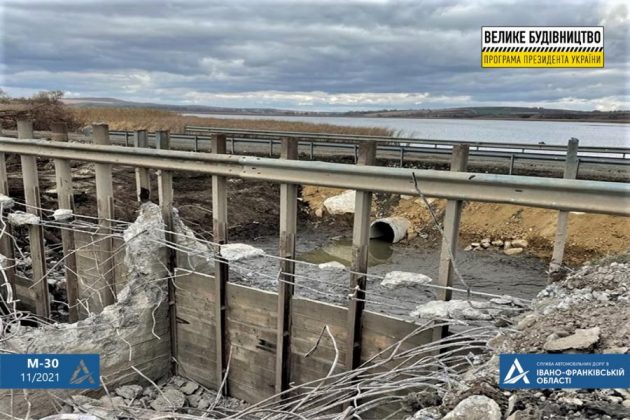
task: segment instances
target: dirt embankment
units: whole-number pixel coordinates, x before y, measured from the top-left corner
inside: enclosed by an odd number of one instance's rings
[[[526,239],[529,243],[528,252],[546,260],[550,259],[553,247],[558,212],[553,210],[502,204],[476,203],[466,203],[462,214],[460,230],[460,245],[464,246],[473,241],[479,241],[484,238],[507,240],[516,239]],[[579,265],[587,261],[611,255],[626,253],[630,248],[630,218],[613,216],[578,213],[571,213],[569,219],[569,236],[565,252],[565,262],[571,266]],[[414,238],[419,234],[422,240],[438,238],[438,233],[424,202],[418,197],[387,194],[376,194],[372,210],[372,217],[401,216],[410,220],[412,224],[410,235],[411,241],[420,241]],[[303,198],[308,204],[313,215],[321,214],[324,200],[329,197],[340,194],[343,190],[331,188],[307,186],[303,188]],[[439,220],[443,216],[446,200],[428,200]],[[330,220],[324,213],[323,221]],[[346,217],[341,217],[345,222],[350,220]]]

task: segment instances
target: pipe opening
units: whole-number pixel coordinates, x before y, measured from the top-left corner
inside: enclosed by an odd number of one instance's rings
[[[370,226],[370,239],[379,239],[391,243],[396,243],[405,238],[410,224],[409,220],[402,217],[387,217],[389,218],[377,219]]]
[[[381,221],[376,221],[371,225],[370,230],[370,239],[379,239],[386,242],[393,243],[394,237],[394,231],[392,227],[388,223]]]

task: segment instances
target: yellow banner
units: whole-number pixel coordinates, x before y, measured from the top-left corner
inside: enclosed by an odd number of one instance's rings
[[[481,66],[487,68],[604,68],[604,51],[592,52],[516,52],[481,52]]]

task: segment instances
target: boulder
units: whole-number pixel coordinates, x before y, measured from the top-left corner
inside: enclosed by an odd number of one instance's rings
[[[188,381],[185,385],[180,388],[181,392],[182,392],[187,395],[193,394],[199,387],[199,384],[196,383],[191,381]]]
[[[501,410],[498,404],[494,400],[482,395],[473,395],[463,400],[451,411],[444,416],[442,420],[502,420],[502,415]]]
[[[338,271],[345,270],[346,268],[343,264],[337,261],[330,261],[328,262],[319,264],[318,267],[321,270],[334,271]]]
[[[261,256],[265,254],[264,250],[252,246],[247,244],[239,243],[233,243],[221,245],[221,256],[229,261],[237,261]]]
[[[598,327],[587,329],[576,329],[575,333],[569,336],[550,340],[543,345],[543,349],[547,351],[562,351],[574,349],[577,350],[582,350],[587,349],[599,341],[600,337],[600,328]]]
[[[337,215],[350,213],[354,213],[356,190],[347,190],[339,195],[327,198],[323,203],[324,206],[327,212],[332,215]]]
[[[499,239],[500,240],[495,240],[491,242],[491,246],[492,245],[496,247],[501,247],[505,244],[504,243],[503,241]]]
[[[516,255],[522,253],[524,249],[519,247],[512,247],[504,250],[504,253],[507,255]]]
[[[159,411],[170,411],[176,409],[182,408],[186,402],[185,396],[182,392],[176,389],[172,388],[165,388],[162,393],[160,393],[156,399],[149,404],[154,410]]]
[[[516,239],[512,241],[512,247],[519,248],[527,248],[528,246],[528,241],[523,239]]]
[[[142,394],[143,390],[142,386],[138,385],[125,385],[115,389],[115,393],[119,396],[125,399],[130,400],[136,399],[140,395]]]

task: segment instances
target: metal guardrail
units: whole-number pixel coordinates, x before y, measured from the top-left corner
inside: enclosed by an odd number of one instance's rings
[[[412,175],[416,176],[420,189],[428,196],[440,198],[513,204],[562,210],[630,216],[630,184],[595,181],[529,177],[491,174],[481,174],[342,164],[311,161],[295,161],[246,156],[213,154],[116,146],[102,146],[90,144],[48,142],[40,140],[17,140],[0,136],[0,150],[5,153],[28,155],[168,170],[202,173],[275,182],[325,186],[379,192],[416,195]]]
[[[409,138],[385,136],[353,135],[325,133],[297,132],[241,129],[195,126],[186,126],[184,131],[188,134],[203,133],[222,133],[229,137],[238,136],[242,138],[279,139],[286,137],[294,137],[304,140],[313,140],[342,142],[347,141],[374,141],[392,144],[430,145],[434,147],[444,147],[459,144],[467,144],[470,149],[487,148],[513,149],[522,151],[533,150],[561,151],[566,152],[568,146],[541,143],[536,143],[481,142],[461,140],[442,140],[415,138]],[[585,153],[611,154],[626,155],[630,160],[630,148],[618,147],[580,146],[579,151]]]
[[[502,159],[508,160],[509,174],[513,172],[515,161],[520,160],[548,161],[564,162],[566,157],[566,146],[554,145],[535,145],[441,141],[417,140],[410,145],[401,144],[389,144],[387,140],[382,144],[378,144],[377,151],[381,158],[389,152],[391,159],[397,156],[401,167],[405,160],[427,155],[450,156],[453,145],[460,144],[476,145],[470,152],[470,157]],[[274,146],[280,146],[283,132],[248,131],[243,135],[244,130],[237,130],[208,128],[208,132],[225,134],[230,143],[229,151],[233,154],[237,144],[247,144],[264,145],[268,147],[270,156],[274,156]],[[582,147],[579,158],[580,163],[630,166],[630,148],[604,148]],[[358,137],[364,140],[381,137],[365,136],[342,136],[335,138],[334,142],[325,141],[320,135],[304,134],[311,137],[306,139],[301,138],[302,133],[293,133],[299,140],[299,146],[305,147],[309,150],[310,158],[314,159],[316,148],[340,149],[356,157],[358,140],[345,144],[341,139]],[[190,145],[190,150],[199,151],[202,143],[209,143],[212,135],[186,134],[170,134],[171,139],[184,142],[184,146]],[[116,139],[124,139],[124,143],[128,146],[133,143],[134,132],[126,131],[110,131],[110,136]],[[154,134],[149,134],[149,140],[154,140]],[[600,152],[605,155],[601,156],[591,155]]]

